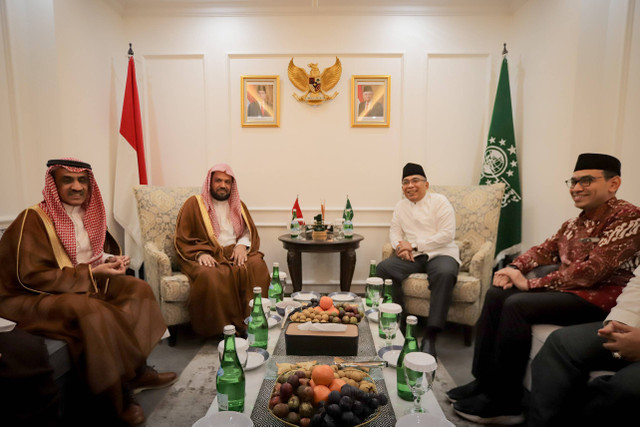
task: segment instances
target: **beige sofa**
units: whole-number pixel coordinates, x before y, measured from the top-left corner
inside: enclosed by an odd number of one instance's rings
[[[158,301],[165,321],[171,330],[172,336],[170,343],[175,344],[176,331],[173,326],[190,322],[187,306],[190,290],[189,279],[179,271],[174,244],[174,238],[177,216],[184,202],[189,196],[200,193],[200,187],[135,186],[134,191],[137,203],[144,249],[144,267],[145,279],[151,287]]]
[[[456,211],[456,242],[460,248],[461,259],[462,263],[457,283],[454,288],[452,303],[447,316],[448,321],[465,325],[465,345],[471,345],[472,329],[479,317],[486,292],[490,285],[501,204],[504,191],[504,183],[485,186],[430,186],[429,191],[446,195]],[[429,313],[430,301],[430,294],[427,274],[417,272],[404,280],[402,285],[405,298],[406,313],[427,317]],[[383,248],[382,260],[388,258],[394,251],[388,242]]]

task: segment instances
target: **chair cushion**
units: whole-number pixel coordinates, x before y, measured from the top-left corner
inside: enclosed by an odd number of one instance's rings
[[[452,302],[457,302],[472,303],[479,300],[481,287],[479,279],[471,276],[467,273],[462,273],[458,275],[458,279],[453,291]],[[426,299],[430,300],[430,292],[427,274],[423,273],[414,273],[404,280],[402,285],[404,293],[407,297]]]
[[[161,278],[160,283],[161,300],[164,302],[185,302],[188,300],[190,292],[190,287],[188,277],[182,273],[174,272],[172,276],[165,276]]]

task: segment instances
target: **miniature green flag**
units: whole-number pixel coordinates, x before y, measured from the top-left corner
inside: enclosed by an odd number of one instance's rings
[[[351,204],[349,199],[347,196],[347,200],[345,208],[343,212],[343,218],[345,221],[348,220],[352,220],[354,215],[353,212]]]
[[[519,174],[519,167],[516,150],[507,60],[505,48],[489,132],[487,145],[485,150],[480,185],[499,183],[505,183],[505,192],[503,197],[499,223],[494,263],[497,264],[507,256],[515,255],[520,252],[521,236],[522,203]]]

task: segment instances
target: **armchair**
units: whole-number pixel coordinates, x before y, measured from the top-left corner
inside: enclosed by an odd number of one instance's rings
[[[505,184],[494,184],[486,186],[430,186],[430,191],[445,195],[453,205],[456,215],[456,242],[460,249],[461,265],[457,283],[454,287],[452,301],[447,317],[448,321],[464,325],[464,341],[467,346],[471,345],[473,327],[479,317],[486,292],[490,285],[501,205]],[[427,273],[417,273],[411,275],[403,281],[402,286],[404,294],[406,311],[410,314],[427,317],[429,313],[430,301],[430,293]],[[382,259],[388,258],[394,251],[390,243],[383,245]]]
[[[177,216],[183,204],[189,196],[199,193],[200,188],[193,187],[135,186],[134,191],[137,202],[142,237],[145,274],[145,278],[151,287],[160,306],[163,317],[171,332],[170,344],[174,345],[176,337],[175,325],[186,323],[190,321],[187,303],[190,292],[190,285],[187,276],[181,273],[178,266],[174,244],[174,238]]]

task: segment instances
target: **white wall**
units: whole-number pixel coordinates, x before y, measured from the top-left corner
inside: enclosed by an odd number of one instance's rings
[[[4,156],[0,163],[1,221],[15,216],[20,209],[39,200],[45,159],[69,154],[92,163],[110,211],[116,144],[126,69],[126,42],[133,42],[143,109],[145,142],[151,183],[162,185],[200,185],[209,166],[222,160],[231,164],[238,177],[241,194],[259,226],[266,259],[286,265],[286,255],[276,238],[282,232],[297,194],[307,221],[319,211],[320,199],[326,199],[329,219],[339,216],[348,193],[354,207],[356,232],[366,236],[357,254],[356,283],[365,280],[369,259],[380,259],[380,247],[386,239],[392,207],[400,196],[400,170],[406,161],[423,163],[432,184],[473,184],[477,183],[497,81],[503,41],[508,42],[513,106],[523,191],[523,246],[529,247],[553,233],[564,219],[576,214],[563,183],[571,172],[578,152],[605,151],[621,157],[623,164],[622,197],[640,204],[639,171],[630,166],[640,153],[640,16],[636,0],[542,0],[526,2],[511,15],[423,16],[148,16],[117,11],[104,1],[56,0],[0,0],[0,54],[0,135],[3,153],[12,153],[16,161]],[[349,127],[349,82],[354,74],[391,75],[391,127],[382,129]],[[240,75],[279,75],[281,84],[281,119],[279,128],[242,128],[240,124]],[[299,67],[317,61],[321,70],[333,64],[336,55],[344,65],[337,98],[316,108],[296,102],[286,69],[292,56]],[[337,284],[338,255],[304,255],[305,283]],[[111,228],[122,233],[109,214]]]

